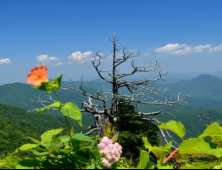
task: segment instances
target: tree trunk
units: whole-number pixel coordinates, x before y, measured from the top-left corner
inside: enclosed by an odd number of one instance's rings
[[[117,52],[116,45],[116,39],[114,36],[113,43],[113,71],[112,75],[113,77],[113,87],[112,92],[113,96],[112,97],[112,101],[111,114],[112,114],[114,118],[113,123],[114,121],[115,133],[117,133],[119,129],[118,124],[119,119],[118,106],[118,87],[116,73],[116,50]]]

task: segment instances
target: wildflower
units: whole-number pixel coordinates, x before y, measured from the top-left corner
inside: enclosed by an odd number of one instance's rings
[[[41,86],[42,83],[46,82],[48,77],[47,72],[47,67],[41,66],[40,67],[36,66],[35,68],[30,71],[32,72],[28,74],[27,78],[27,82],[33,84],[35,86]]]
[[[108,138],[109,137],[104,137],[98,145],[99,148],[101,149],[100,154],[104,156],[103,160],[102,162],[104,167],[108,168],[112,168],[111,167],[113,163],[117,163],[120,159],[120,157],[122,153],[122,147],[121,145],[117,143],[113,144],[113,141]]]

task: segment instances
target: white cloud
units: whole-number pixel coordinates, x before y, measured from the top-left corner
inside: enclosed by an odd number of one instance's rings
[[[169,53],[169,54],[174,52],[178,50],[179,48],[180,50],[186,47],[188,46],[185,44],[167,44],[166,46],[157,48],[155,51],[155,52],[162,53]]]
[[[72,53],[72,55],[67,58],[72,62],[76,61],[80,63],[84,63],[90,60],[90,56],[92,55],[92,51],[90,51],[82,53],[79,51]]]
[[[41,55],[37,56],[37,58],[38,62],[46,64],[50,63],[49,62],[58,60],[58,58],[54,57],[50,57],[47,55]]]
[[[212,48],[207,51],[212,52],[222,51],[222,44],[218,45],[220,46],[210,47]]]
[[[178,49],[171,52],[173,55],[184,55],[192,52],[192,48],[188,46],[184,46],[183,48]]]
[[[155,52],[159,53],[163,53],[175,55],[183,55],[191,53],[201,53],[207,51],[207,52],[211,52],[222,51],[222,44],[218,46],[214,46],[210,44],[194,46],[189,46],[186,44],[180,44],[176,43],[178,44],[167,44],[167,45],[162,47],[156,48]]]
[[[11,62],[12,61],[8,58],[4,58],[6,59],[0,59],[0,64],[10,64]]]
[[[195,51],[193,52],[202,52],[206,50],[208,50],[212,48],[212,45],[208,44],[207,45],[203,45],[195,46],[193,50]]]
[[[149,53],[146,53],[142,55],[145,56],[145,57],[151,55]]]
[[[63,64],[64,63],[61,62],[53,64],[55,66],[59,66]]]

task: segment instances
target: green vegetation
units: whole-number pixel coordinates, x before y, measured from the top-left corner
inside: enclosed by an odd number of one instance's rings
[[[31,137],[36,138],[38,139],[40,135],[41,134],[47,130],[60,127],[61,128],[65,128],[65,120],[62,116],[51,114],[42,115],[35,113],[28,113],[24,110],[19,108],[1,104],[0,105],[0,156],[5,156],[11,153],[17,148],[23,144],[28,142],[29,140],[27,136]],[[76,128],[76,131],[85,130],[88,124],[89,126],[88,122],[91,122],[90,115],[86,114],[84,115],[83,116],[83,124],[86,125],[82,128],[80,128],[77,124],[72,121],[72,124],[74,124]]]
[[[134,158],[134,159],[139,158],[140,152],[140,150],[144,148],[143,144],[142,137],[147,137],[152,145],[159,145],[160,143],[158,133],[158,129],[154,126],[150,124],[149,124],[145,121],[137,120],[137,115],[134,106],[130,104],[126,103],[126,101],[125,100],[121,100],[118,107],[121,114],[120,119],[119,138],[119,142],[123,147],[123,156],[129,159]]]
[[[197,107],[191,106],[187,107],[158,107],[158,109],[164,110],[175,113],[176,119],[181,121],[167,121],[170,115],[158,115],[162,122],[168,123],[161,123],[158,128],[170,131],[176,141],[171,141],[171,138],[166,139],[169,141],[167,145],[162,145],[157,132],[157,127],[147,124],[142,121],[138,121],[135,112],[135,107],[122,100],[118,106],[121,113],[119,130],[121,132],[109,137],[113,139],[111,140],[105,136],[102,140],[95,136],[91,137],[83,135],[80,131],[84,131],[88,125],[92,125],[92,119],[88,114],[82,115],[77,105],[72,102],[63,103],[58,96],[61,92],[61,99],[66,95],[60,89],[62,75],[56,79],[44,83],[39,87],[34,87],[49,93],[54,92],[57,101],[39,110],[39,114],[33,113],[29,113],[22,109],[6,105],[0,104],[0,157],[0,169],[102,169],[110,168],[117,169],[216,169],[221,169],[222,165],[221,161],[222,157],[222,143],[221,108],[211,110],[201,107]],[[48,108],[55,108],[61,111],[55,114],[43,114]],[[147,111],[151,111],[157,107],[145,107],[139,109]],[[26,97],[20,97],[21,101],[13,100],[17,106]],[[25,90],[20,89],[22,94]],[[28,87],[25,91],[30,91]],[[121,147],[117,142],[117,141],[123,146]],[[34,93],[36,95],[41,93]],[[123,150],[122,156],[120,156]]]

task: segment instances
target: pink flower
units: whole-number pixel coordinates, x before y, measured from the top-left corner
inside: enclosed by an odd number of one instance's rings
[[[118,143],[113,144],[113,141],[108,138],[109,137],[104,137],[98,145],[98,146],[101,150],[100,149],[100,154],[104,156],[103,160],[102,162],[104,167],[110,168],[111,167],[113,163],[117,163],[120,159],[122,152],[122,146]]]

